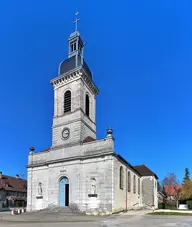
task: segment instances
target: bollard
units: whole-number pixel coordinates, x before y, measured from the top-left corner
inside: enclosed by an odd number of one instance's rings
[[[14,215],[18,214],[16,209],[13,209]]]

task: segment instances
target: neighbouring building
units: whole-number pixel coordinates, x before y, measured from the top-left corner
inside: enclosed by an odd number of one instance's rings
[[[164,192],[166,196],[166,200],[173,201],[175,201],[175,198],[178,197],[180,196],[178,195],[182,195],[181,194],[183,187],[182,185],[164,185],[163,189],[163,193]]]
[[[157,196],[158,198],[158,203],[164,203],[166,199],[166,196],[163,192],[159,191],[158,192]]]
[[[68,58],[60,63],[59,67],[58,74],[51,82],[54,92],[54,112],[52,130],[52,146],[45,150],[38,152],[34,152],[34,147],[32,147],[28,157],[28,186],[27,207],[28,211],[39,210],[49,207],[58,206],[65,207],[70,205],[88,213],[91,212],[103,212],[110,213],[116,211],[141,207],[145,206],[157,208],[157,176],[144,165],[134,167],[115,151],[114,144],[113,130],[110,127],[105,138],[96,140],[96,97],[99,91],[93,80],[92,73],[84,59],[84,41],[77,30],[69,36],[68,43]]]
[[[26,206],[27,198],[27,181],[23,179],[20,178],[19,175],[16,175],[16,177],[8,176],[2,174],[2,172],[0,172],[0,209],[4,208],[17,207],[24,207]]]

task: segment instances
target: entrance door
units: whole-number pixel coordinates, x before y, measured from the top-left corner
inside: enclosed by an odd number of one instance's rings
[[[69,206],[69,182],[68,178],[65,177],[61,179],[60,182],[60,206],[63,207]]]
[[[69,206],[69,184],[66,184],[65,187],[65,206]]]

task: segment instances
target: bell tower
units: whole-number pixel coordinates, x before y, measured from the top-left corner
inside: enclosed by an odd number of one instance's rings
[[[78,24],[79,20],[76,16],[75,25],[75,32],[71,33],[68,39],[68,58],[60,63],[57,77],[51,80],[54,90],[54,113],[52,131],[52,147],[68,147],[83,143],[83,142],[87,137],[91,137],[96,140],[96,124],[95,120],[96,114],[96,96],[99,92],[97,88],[92,79],[92,75],[91,71],[86,63],[84,59],[83,53],[84,49],[84,43],[82,39],[78,30]],[[75,14],[78,16],[78,13]]]

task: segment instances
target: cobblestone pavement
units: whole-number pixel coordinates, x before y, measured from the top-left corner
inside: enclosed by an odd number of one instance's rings
[[[192,227],[192,217],[188,216],[161,216],[145,215],[141,213],[135,213],[133,216],[130,212],[128,215],[126,213],[124,214],[115,215],[107,217],[99,217],[79,215],[67,215],[59,213],[50,213],[40,214],[37,213],[33,214],[27,214],[15,216],[7,215],[0,215],[0,227]]]

